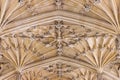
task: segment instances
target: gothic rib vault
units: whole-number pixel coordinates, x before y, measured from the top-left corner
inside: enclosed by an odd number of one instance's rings
[[[120,80],[120,0],[0,0],[0,80]]]

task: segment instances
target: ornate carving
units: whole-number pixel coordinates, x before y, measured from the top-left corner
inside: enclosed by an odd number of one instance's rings
[[[88,80],[97,80],[97,77],[95,73],[90,71],[90,70],[82,68],[78,68],[80,69],[77,69],[67,74],[71,77],[72,80],[85,80],[83,79]]]
[[[99,2],[103,0],[45,0],[16,0],[18,1],[12,0],[0,0],[1,7],[0,14],[0,20],[1,26],[0,35],[3,36],[7,34],[12,33],[9,38],[5,38],[3,43],[0,44],[1,51],[4,51],[4,57],[9,61],[7,62],[3,60],[3,55],[0,53],[0,80],[2,75],[6,74],[6,73],[11,74],[10,77],[15,75],[7,72],[18,70],[23,71],[22,80],[53,80],[48,78],[50,72],[52,75],[56,74],[60,77],[67,73],[71,73],[71,75],[67,75],[69,78],[72,74],[75,79],[73,80],[97,80],[97,74],[99,80],[112,80],[110,79],[104,79],[106,75],[111,78],[114,78],[114,80],[120,80],[120,64],[117,62],[120,62],[120,59],[115,59],[118,52],[118,58],[120,58],[120,36],[119,35],[115,44],[113,37],[109,37],[109,35],[105,36],[100,36],[96,33],[94,37],[89,37],[91,38],[86,37],[91,31],[91,29],[85,30],[84,26],[77,25],[69,23],[68,22],[74,21],[74,23],[78,24],[82,23],[88,27],[90,27],[96,31],[99,29],[107,32],[116,36],[115,34],[119,34],[120,30],[120,18],[119,20],[120,15],[117,15],[120,13],[119,6],[120,0],[105,0],[101,3]],[[75,63],[80,66],[85,66],[85,69],[78,70],[74,73],[72,65],[68,65],[61,63],[50,64],[49,61],[53,61],[56,62],[56,60],[61,59],[65,60],[67,64]],[[64,10],[59,12],[66,13],[61,15],[61,19],[64,19],[66,22],[66,24],[61,21],[55,21],[55,24],[49,26],[50,19],[57,19],[55,8],[59,10],[62,9]],[[27,28],[32,26],[41,21],[45,21],[44,25],[31,28],[24,32],[24,31],[23,30]],[[37,66],[41,69],[45,65],[49,65],[45,69],[40,70],[45,76],[41,77],[41,73],[35,71]],[[82,16],[81,13],[79,18],[78,14],[83,8],[85,12],[89,12]],[[58,54],[58,55],[62,55],[63,51],[65,56],[61,58],[56,57],[56,49]],[[77,29],[83,27],[85,31],[77,31]],[[17,79],[20,80],[21,74],[17,73],[18,77]],[[31,14],[34,15],[38,13],[41,13],[37,16],[32,17]],[[67,13],[69,15],[75,14],[73,17],[67,16],[66,17]],[[118,65],[111,64],[115,60]],[[22,31],[21,33],[16,34],[17,30]],[[112,71],[107,67],[112,65]],[[95,6],[96,3],[100,3],[100,5]],[[32,70],[34,71],[27,72],[26,70]],[[13,66],[15,70],[10,70]],[[85,19],[78,19],[83,17]],[[116,52],[116,46],[118,51]],[[46,73],[44,72],[48,72],[48,76]],[[72,79],[64,79],[66,80],[70,80]],[[16,80],[14,79],[8,79],[11,80]],[[88,72],[86,69],[87,66]],[[62,77],[61,80],[64,80]],[[28,2],[32,1],[32,3]],[[78,72],[78,74],[74,74]],[[78,62],[81,61],[81,63]],[[6,36],[7,37],[10,35]],[[66,48],[66,53],[65,51]],[[83,55],[80,54],[85,54]],[[56,79],[59,80],[61,79]]]
[[[29,3],[27,3],[26,6],[27,11],[30,13],[32,14],[30,15],[34,15],[38,14],[37,8]]]
[[[34,71],[28,71],[22,74],[21,76],[21,80],[27,80],[25,79],[30,80],[47,80],[49,79],[45,79],[43,76],[41,71],[39,70],[34,70],[36,71],[32,70]]]
[[[84,4],[84,8],[85,12],[89,12],[91,8],[92,7],[88,4]]]
[[[58,55],[62,55],[62,51],[63,47],[68,47],[66,46],[70,47],[74,47],[73,46],[76,42],[80,40],[80,37],[83,37],[87,34],[84,34],[84,30],[82,34],[77,31],[77,29],[73,28],[69,27],[71,26],[65,25],[64,26],[63,21],[58,21],[60,20],[56,21],[55,21],[54,25],[43,27],[34,27],[30,29],[29,29],[25,32],[23,32],[18,34],[10,35],[5,36],[8,37],[19,37],[26,38],[30,38],[34,40],[34,39],[39,40],[44,44],[45,44],[46,47],[54,46],[58,49],[57,50]],[[90,30],[84,29],[86,33],[87,32],[91,32]],[[82,26],[81,26],[82,28],[84,27]]]
[[[101,2],[101,0],[86,0],[86,3],[84,5],[84,10],[85,12],[89,12],[92,8],[92,5],[93,7],[96,3],[97,4]]]
[[[55,0],[56,9],[62,9],[63,5],[62,0]]]
[[[66,47],[74,47],[74,43],[75,44],[81,39],[86,37],[90,37],[95,36],[95,37],[105,35],[102,33],[100,34],[91,30],[92,29],[87,29],[86,27],[82,25],[79,27],[75,27],[67,25],[64,24],[63,21],[59,20],[57,21],[55,21],[54,24],[49,26],[33,27],[29,29],[28,29],[24,32],[16,34],[12,34],[5,36],[8,37],[15,37],[30,38],[32,40],[37,40],[41,42],[47,47],[56,47],[57,51],[58,56],[59,55],[62,55],[63,51],[63,48]]]
[[[70,65],[65,64],[60,62],[57,63],[53,64],[52,64],[44,68],[44,70],[47,70],[48,72],[57,74],[58,77],[62,77],[65,73],[68,73],[74,70],[74,69],[75,68]]]
[[[18,0],[18,1],[20,5],[21,6],[22,6],[26,4],[26,0]]]
[[[9,72],[14,69],[11,65],[10,63],[6,62],[2,61],[4,62],[0,62],[0,76]]]

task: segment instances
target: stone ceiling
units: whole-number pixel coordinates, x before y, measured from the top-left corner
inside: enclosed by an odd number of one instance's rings
[[[0,80],[120,80],[120,5],[120,0],[0,0]]]

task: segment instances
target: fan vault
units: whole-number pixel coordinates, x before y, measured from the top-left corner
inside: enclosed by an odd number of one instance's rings
[[[0,80],[120,80],[120,5],[120,0],[0,0]]]

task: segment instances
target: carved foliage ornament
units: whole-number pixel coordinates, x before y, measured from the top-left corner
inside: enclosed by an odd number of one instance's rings
[[[45,70],[51,73],[57,74],[58,77],[62,77],[65,73],[68,73],[72,71],[73,69],[74,71],[74,67],[70,65],[65,64],[60,62],[54,64],[52,64],[44,68],[44,70]]]
[[[97,4],[101,2],[101,0],[86,0],[86,3],[84,5],[84,10],[85,12],[89,12],[93,5]],[[91,3],[92,3],[92,4],[91,5]]]
[[[63,21],[58,21],[60,20],[56,21],[55,22],[53,25],[37,28],[39,27],[34,27],[29,29],[25,32],[19,33],[20,34],[15,34],[11,36],[12,35],[8,35],[5,37],[11,37],[9,36],[14,37],[18,37],[27,38],[31,38],[33,40],[39,40],[41,42],[47,47],[55,46],[57,49],[58,54],[61,55],[62,53],[63,46],[64,47],[68,47],[66,46],[70,47],[74,47],[73,46],[76,42],[80,40],[80,38],[82,35],[80,33],[76,32],[75,28],[71,28],[70,26],[66,25],[63,24]]]
[[[55,0],[56,9],[62,9],[63,8],[63,4],[62,0]]]
[[[38,26],[30,28],[23,32],[14,34],[6,35],[6,37],[11,37],[12,39],[12,37],[16,38],[14,37],[30,38],[32,40],[37,40],[44,44],[47,47],[55,47],[57,49],[57,53],[58,55],[62,55],[63,51],[63,48],[66,47],[74,47],[74,43],[75,44],[83,38],[88,37],[96,36],[105,35],[103,34],[99,34],[93,31],[90,30],[92,29],[86,29],[85,26],[82,25],[78,27],[66,25],[62,22],[64,21],[59,20],[57,21],[55,21],[54,24],[53,24],[49,26]]]

